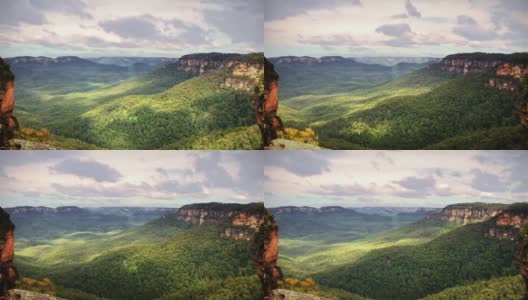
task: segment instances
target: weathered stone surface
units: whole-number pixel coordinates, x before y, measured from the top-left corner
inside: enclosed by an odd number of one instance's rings
[[[28,150],[60,150],[60,148],[56,147],[46,144],[37,142],[33,142],[25,140],[16,139],[12,139],[10,140],[9,140],[8,144],[11,149]]]
[[[0,57],[0,149],[14,149],[9,143],[9,140],[13,138],[15,129],[18,127],[18,123],[16,119],[13,115],[15,96],[15,89],[14,76],[10,69],[10,66]]]
[[[5,299],[8,300],[65,300],[65,299],[54,296],[27,291],[26,290],[12,289],[13,290],[9,290]]]
[[[282,289],[275,289],[277,290],[273,290],[271,294],[268,298],[270,300],[327,300],[327,298],[325,298],[313,295]]]
[[[309,144],[283,139],[275,139],[271,141],[271,143],[264,149],[269,150],[322,150],[325,148],[322,148],[316,145]]]
[[[466,204],[460,204],[450,205],[444,208],[441,212],[441,218],[446,221],[453,223],[464,224],[477,223],[485,221],[490,219],[498,214],[502,212],[506,205],[502,206],[502,208],[497,208],[501,205],[494,205],[492,206],[480,203],[470,203]]]
[[[278,130],[282,129],[282,122],[277,115],[277,112],[279,104],[279,76],[275,71],[272,63],[265,58],[264,63],[265,72],[264,73],[264,92],[256,90],[253,102],[254,110],[259,128],[260,128],[262,139],[262,147],[264,148],[271,144],[272,140],[277,139],[278,135]]]
[[[0,209],[0,297],[6,295],[7,291],[14,287],[17,276],[13,261],[15,256],[14,249],[14,226],[10,219],[10,215],[1,208]]]

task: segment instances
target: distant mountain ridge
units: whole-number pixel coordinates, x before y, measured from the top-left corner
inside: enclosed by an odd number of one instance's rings
[[[11,57],[5,58],[5,61],[12,65],[21,64],[28,64],[32,63],[41,64],[48,64],[69,63],[76,63],[95,64],[95,62],[75,56],[61,56],[54,58],[42,56],[35,57],[33,56],[20,56],[16,57]]]

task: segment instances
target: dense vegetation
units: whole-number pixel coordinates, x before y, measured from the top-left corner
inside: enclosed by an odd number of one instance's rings
[[[15,78],[14,74],[11,72],[10,65],[0,57],[0,83],[5,81],[14,80]]]
[[[379,65],[363,64],[349,60],[345,62],[325,63],[311,63],[275,64],[275,71],[280,75],[281,92],[280,90],[281,102],[295,96],[306,95],[319,95],[334,94],[342,92],[348,92],[361,87],[372,86],[379,84],[409,73],[422,67],[424,65],[412,64],[405,64],[388,67]]]
[[[439,293],[425,297],[424,300],[494,300],[498,299],[509,300],[516,300],[523,299],[526,291],[522,277],[520,276],[510,276],[497,278],[485,281],[482,281],[467,285],[449,288]]]
[[[22,127],[39,128],[49,128],[53,135],[49,143],[65,149],[89,148],[136,149],[255,149],[260,146],[260,137],[253,126],[255,122],[251,109],[251,92],[239,92],[224,86],[224,80],[229,74],[221,72],[192,78],[197,74],[181,71],[172,63],[146,74],[131,73],[124,67],[86,62],[81,63],[31,64],[17,64],[14,71],[18,76],[16,93],[18,118]],[[262,52],[244,56],[232,54],[241,61],[259,62],[263,60]],[[218,54],[223,60],[227,57]]]
[[[145,225],[117,233],[76,233],[64,236],[60,239],[49,241],[49,245],[24,248],[18,251],[16,263],[21,275],[36,278],[48,277],[55,283],[62,287],[67,287],[73,295],[78,290],[94,296],[112,299],[245,299],[262,299],[260,283],[256,275],[251,252],[251,241],[223,239],[218,238],[223,230],[221,225],[193,227],[170,218],[163,218]]]
[[[444,72],[435,64],[385,83],[369,78],[371,73],[367,71],[363,73],[353,68],[330,69],[331,64],[327,65],[328,70],[321,69],[318,73],[302,72],[306,67],[295,64],[288,65],[290,69],[279,63],[278,68],[281,79],[281,116],[285,126],[301,129],[310,127],[315,130],[322,147],[335,149],[526,149],[528,132],[520,126],[516,110],[516,93],[486,87],[486,75],[472,75],[462,78],[453,73]],[[365,79],[365,82],[358,81],[354,83],[342,81],[355,76]],[[527,55],[518,54],[508,58],[517,60]],[[334,75],[342,79],[330,78]],[[307,80],[298,76],[307,76]]]
[[[453,286],[462,285],[474,281],[517,274],[518,270],[514,262],[514,242],[509,240],[499,240],[486,237],[489,223],[480,223],[463,226],[439,237],[430,242],[420,245],[393,247],[373,251],[352,264],[335,268],[334,270],[317,274],[313,277],[322,284],[344,289],[358,294],[379,299],[417,299]],[[379,282],[383,282],[384,288],[379,287]]]

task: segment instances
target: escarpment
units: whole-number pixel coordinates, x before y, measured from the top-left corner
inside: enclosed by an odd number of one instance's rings
[[[14,76],[10,69],[10,65],[0,58],[0,149],[10,149],[15,148],[8,143],[14,136],[14,132],[18,125],[17,119],[13,116],[15,91]]]
[[[189,73],[197,76],[215,72],[226,72],[227,76],[222,86],[238,90],[252,91],[262,77],[264,72],[264,68],[262,60],[263,53],[239,54],[207,53],[199,53],[186,55],[180,58],[177,62],[167,65],[168,68],[172,68],[177,71]]]
[[[264,67],[265,69],[262,87],[261,84],[255,92],[253,103],[254,110],[259,128],[262,136],[263,148],[265,148],[269,146],[273,140],[278,138],[278,132],[282,127],[282,121],[277,115],[278,108],[279,86],[279,75],[275,72],[274,65],[268,60],[264,58]]]
[[[450,205],[444,208],[440,213],[440,218],[445,221],[464,225],[467,224],[483,222],[490,219],[503,211],[503,209],[507,207],[506,205],[496,204],[472,203],[466,203],[464,204],[458,204]]]
[[[520,121],[523,126],[528,128],[528,53],[524,52],[525,53],[499,54],[471,53],[450,55],[443,59],[439,64],[441,69],[445,71],[466,75],[467,74],[482,74],[486,79],[485,85],[492,88],[509,91],[515,94],[517,99],[515,104]]]
[[[0,298],[6,295],[8,290],[14,288],[15,283],[17,276],[13,261],[14,261],[14,232],[15,228],[12,222],[11,222],[9,214],[5,212],[1,207],[0,210]]]
[[[277,265],[278,253],[278,226],[270,212],[264,207],[263,203],[237,204],[206,203],[202,204],[194,204],[181,207],[176,214],[177,220],[199,226],[210,224],[216,224],[224,226],[219,238],[251,241],[256,270],[261,282],[264,295],[268,295],[271,291],[277,287],[277,282],[281,277],[281,272]]]

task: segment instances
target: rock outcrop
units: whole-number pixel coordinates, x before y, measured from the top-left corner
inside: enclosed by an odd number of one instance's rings
[[[271,291],[277,287],[277,282],[281,277],[281,272],[277,265],[278,253],[278,244],[279,238],[278,227],[271,213],[264,207],[263,203],[237,204],[206,203],[198,204],[186,205],[180,208],[176,213],[177,220],[198,226],[210,224],[217,224],[222,225],[224,229],[219,238],[253,241],[253,255],[257,273],[261,281],[264,294],[268,295]],[[168,215],[164,217],[172,217]]]
[[[257,123],[260,129],[263,144],[263,148],[268,147],[272,141],[278,138],[278,130],[282,129],[282,122],[277,114],[279,103],[279,75],[275,72],[274,65],[266,59],[264,59],[264,65],[265,71],[264,75],[263,86],[261,86],[255,92],[253,103],[254,110],[256,117]]]
[[[271,141],[271,142],[267,147],[266,145],[266,150],[323,150],[325,149],[321,147],[316,145],[305,143],[290,140],[284,139],[275,139]]]
[[[165,66],[180,72],[184,72],[192,74],[196,76],[217,72],[225,71],[230,76],[227,76],[222,86],[225,87],[252,92],[255,87],[263,77],[264,72],[263,57],[263,53],[239,54],[207,53],[199,53],[186,55],[180,58],[177,62]]]
[[[474,203],[465,203],[463,204],[457,204],[446,206],[440,213],[440,218],[445,221],[453,223],[461,224],[465,225],[466,224],[477,223],[486,221],[494,217],[505,209],[508,205],[496,204]]]
[[[18,125],[17,119],[13,116],[15,92],[14,75],[10,69],[10,65],[0,58],[0,149],[9,149],[16,148],[16,145],[12,145],[8,142],[14,137],[14,132]]]
[[[52,295],[38,293],[25,290],[16,289],[8,290],[5,300],[65,300],[65,299],[54,296],[50,296]]]
[[[514,91],[518,89],[523,81],[528,75],[528,53],[515,53],[510,55],[502,54],[468,53],[466,54],[460,54],[450,55],[443,59],[440,64],[440,68],[445,71],[463,74],[480,73],[488,76],[487,85],[498,89]]]
[[[15,255],[14,250],[14,232],[15,228],[12,222],[11,222],[9,214],[0,207],[0,297],[5,296],[8,290],[14,288],[17,277],[17,273],[13,263]]]
[[[450,55],[443,59],[439,64],[442,70],[466,75],[476,73],[486,75],[486,86],[515,93],[517,98],[516,105],[521,124],[528,128],[528,53],[501,54],[470,53]]]
[[[297,292],[289,290],[281,289],[275,289],[277,290],[273,290],[269,297],[269,300],[325,300],[328,298],[325,298],[309,294]]]

